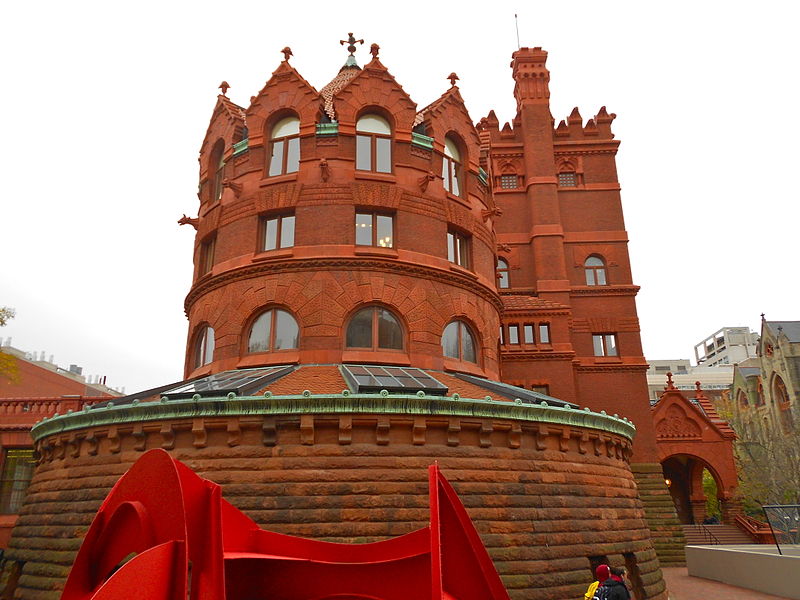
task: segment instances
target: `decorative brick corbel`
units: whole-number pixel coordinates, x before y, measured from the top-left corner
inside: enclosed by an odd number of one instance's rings
[[[436,179],[436,177],[433,172],[429,171],[427,174],[418,179],[418,185],[421,191],[425,192],[430,182]]]
[[[108,429],[107,438],[110,443],[109,447],[109,451],[114,454],[119,453],[121,446],[121,441],[118,429],[116,426],[113,426]]]
[[[509,253],[511,252],[511,247],[509,244],[503,243],[502,244],[498,244],[497,247],[498,252]]]
[[[559,438],[559,450],[564,453],[569,450],[569,444],[571,437],[571,432],[569,427],[564,427],[561,432],[561,436]]]
[[[328,181],[331,173],[329,165],[325,158],[321,158],[319,162],[320,174],[321,179],[324,183]]]
[[[539,424],[536,431],[535,441],[535,445],[536,449],[542,451],[547,449],[547,443],[546,439],[549,434],[548,426],[544,424]]]
[[[241,184],[233,182],[229,178],[225,178],[222,183],[223,188],[230,188],[233,192],[235,197],[238,199],[241,194],[243,187]]]
[[[352,415],[341,415],[339,418],[338,439],[338,443],[341,445],[350,445],[352,441]]]
[[[137,422],[134,426],[132,433],[132,435],[135,440],[134,446],[134,450],[139,451],[144,451],[146,447],[146,434],[143,429],[143,426],[141,422]]]
[[[456,418],[450,418],[448,423],[447,436],[447,446],[459,446],[459,435],[461,431],[461,424],[460,419]]]
[[[426,431],[427,427],[425,417],[421,416],[415,416],[412,433],[412,441],[413,445],[424,445],[426,442]]]
[[[376,441],[377,445],[388,445],[390,440],[389,436],[390,428],[390,421],[388,417],[379,415],[376,428]]]
[[[485,209],[481,210],[481,215],[484,222],[488,221],[490,217],[501,217],[503,213],[502,209],[498,207],[495,207],[491,209]]]
[[[171,424],[166,422],[161,425],[160,434],[162,438],[162,443],[161,445],[162,449],[169,450],[173,449],[175,445],[175,433]]]
[[[508,442],[509,448],[516,449],[521,448],[522,429],[520,423],[514,422],[511,426],[508,436]]]
[[[479,443],[480,447],[485,448],[491,447],[492,443],[491,437],[494,429],[491,422],[482,422],[479,432]]]
[[[90,432],[85,439],[87,446],[87,451],[88,455],[93,456],[97,455],[98,452],[99,442],[98,438],[94,434],[94,432]]]
[[[265,446],[274,447],[277,443],[277,426],[275,417],[271,416],[266,416],[262,426],[262,441]]]
[[[196,448],[205,448],[207,445],[207,431],[204,419],[194,419],[192,424],[193,446]]]
[[[240,423],[238,419],[231,419],[227,424],[226,430],[228,434],[227,445],[230,447],[239,446],[241,439],[241,432]]]
[[[314,416],[310,414],[303,414],[300,418],[300,436],[302,445],[314,445]]]

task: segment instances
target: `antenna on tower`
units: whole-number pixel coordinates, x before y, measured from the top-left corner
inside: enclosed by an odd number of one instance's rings
[[[520,47],[519,33],[518,24],[518,16],[516,13],[514,14],[515,22],[516,34],[518,49],[519,51]]]

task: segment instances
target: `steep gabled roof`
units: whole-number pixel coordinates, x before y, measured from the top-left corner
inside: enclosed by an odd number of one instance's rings
[[[324,100],[323,108],[325,112],[332,121],[336,120],[335,108],[333,99],[336,94],[350,83],[350,81],[362,72],[361,68],[356,65],[344,65],[333,79],[321,89],[320,94]]]
[[[800,321],[766,321],[766,324],[776,337],[779,333],[779,331],[785,335],[789,341],[793,343],[800,342]]]

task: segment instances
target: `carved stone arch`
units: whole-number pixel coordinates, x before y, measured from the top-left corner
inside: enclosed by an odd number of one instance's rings
[[[368,64],[340,90],[334,94],[333,101],[341,133],[354,133],[357,118],[368,106],[381,107],[384,114],[389,116],[394,131],[410,137],[416,112],[416,105],[410,97],[378,59],[374,59]]]
[[[498,164],[498,172],[501,174],[519,174],[521,171],[521,167],[518,160],[514,159],[502,159]]]

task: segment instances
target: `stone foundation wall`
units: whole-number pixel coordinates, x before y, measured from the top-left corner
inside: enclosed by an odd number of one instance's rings
[[[360,415],[287,415],[283,417],[256,416],[132,424],[83,430],[62,443],[56,435],[39,441],[45,457],[37,469],[7,555],[12,561],[24,561],[17,597],[26,600],[56,600],[81,541],[99,505],[118,478],[147,448],[164,447],[198,474],[222,485],[224,497],[271,531],[332,541],[367,542],[399,535],[428,525],[427,466],[436,460],[459,494],[513,599],[561,600],[580,597],[591,580],[590,557],[606,556],[611,563],[637,569],[641,588],[637,598],[666,600],[666,592],[635,481],[628,464],[629,441],[622,436],[579,427],[472,417]]]
[[[686,541],[675,508],[672,498],[665,483],[661,465],[657,464],[635,463],[630,466],[634,474],[642,501],[646,520],[652,535],[652,542],[662,566],[686,566],[685,551]]]

